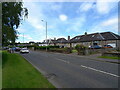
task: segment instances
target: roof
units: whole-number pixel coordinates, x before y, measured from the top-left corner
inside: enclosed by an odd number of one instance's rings
[[[105,39],[106,40],[118,40],[119,39],[120,41],[120,36],[114,33],[110,32],[102,32],[104,33],[100,33]]]
[[[68,41],[64,38],[58,38],[56,41],[56,43],[67,43]]]
[[[70,42],[74,43],[79,42],[84,42],[95,41],[108,40],[118,40],[119,39],[120,41],[120,36],[111,32],[105,32],[101,33],[95,33],[84,35],[77,36],[71,39]]]

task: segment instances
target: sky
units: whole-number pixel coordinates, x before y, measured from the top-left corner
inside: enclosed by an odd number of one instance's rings
[[[78,35],[83,35],[86,31],[89,35],[90,33],[103,32],[107,32],[109,31],[118,34],[118,2],[114,0],[114,2],[102,2],[95,0],[91,2],[64,2],[64,0],[61,1],[63,2],[25,2],[24,0],[23,5],[24,8],[25,6],[28,10],[28,18],[24,20],[17,30],[19,32],[17,41],[15,42],[23,42],[23,33],[24,35],[24,42],[28,42],[32,41],[37,42],[42,42],[46,37],[46,21],[47,23],[47,37],[48,39],[61,38],[66,38],[69,36],[72,38]],[[45,21],[40,21],[43,20]]]

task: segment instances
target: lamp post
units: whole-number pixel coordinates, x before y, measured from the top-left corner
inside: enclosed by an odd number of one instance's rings
[[[41,21],[46,23],[46,44],[47,44],[47,21],[41,20]],[[48,45],[46,45],[46,50],[47,52],[47,47]]]

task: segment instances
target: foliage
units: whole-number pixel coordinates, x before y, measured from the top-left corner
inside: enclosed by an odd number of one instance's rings
[[[78,52],[75,48],[74,50],[73,48],[72,53],[77,53]]]
[[[75,46],[75,48],[78,52],[80,50],[84,50],[88,47],[85,47],[85,46],[81,44],[82,45],[78,44]]]
[[[75,48],[78,52],[78,56],[80,54],[85,55],[85,51],[87,47],[85,47],[85,46],[81,44],[82,45],[78,44],[75,46]]]
[[[35,49],[41,50],[45,50],[47,47],[48,51],[50,48],[59,48],[59,46],[35,46]]]
[[[15,29],[17,29],[24,18],[27,17],[28,13],[28,10],[25,8],[23,8],[23,3],[21,2],[3,2],[2,5],[2,41],[3,45],[6,45],[11,42],[11,43],[15,43],[15,41],[17,38],[18,31]]]
[[[65,48],[50,48],[49,51],[62,53],[71,53],[71,49],[67,47]]]

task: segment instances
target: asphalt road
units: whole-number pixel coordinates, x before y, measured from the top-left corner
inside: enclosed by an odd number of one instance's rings
[[[97,61],[77,56],[73,56],[68,54],[54,53],[46,52],[34,51],[30,51],[30,53],[28,54],[20,54],[25,58],[36,68],[51,82],[57,87],[68,88],[118,88],[118,64]]]

